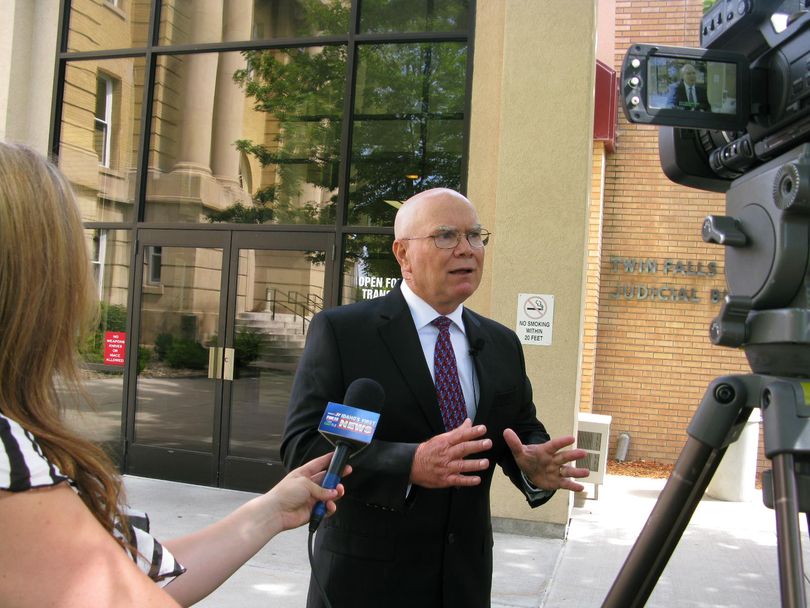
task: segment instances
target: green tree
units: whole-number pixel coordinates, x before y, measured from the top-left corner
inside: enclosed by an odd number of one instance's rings
[[[417,192],[437,185],[460,189],[467,62],[467,45],[459,42],[360,44],[357,56],[355,101],[349,174],[348,221],[352,225],[391,226],[396,209],[385,201],[402,201]],[[258,187],[250,207],[239,204],[217,213],[209,213],[209,220],[248,223],[334,224],[338,184],[348,52],[345,45],[333,44],[316,47],[243,51],[246,67],[235,72],[234,81],[240,86],[256,111],[268,114],[274,127],[266,131],[276,133],[266,141],[238,140],[235,147],[256,159],[262,168],[275,168],[275,182]],[[467,1],[425,3],[422,11],[403,11],[403,2],[368,0],[361,5],[361,19],[370,31],[428,31],[466,28]],[[302,0],[298,3],[300,32],[345,32],[349,18],[349,4],[340,0]],[[368,251],[383,246],[367,236],[347,241],[349,262],[366,259],[367,271],[380,276],[391,276],[391,255],[384,260]],[[332,193],[326,204],[314,201],[299,202],[306,183]],[[391,237],[381,237],[389,246]]]

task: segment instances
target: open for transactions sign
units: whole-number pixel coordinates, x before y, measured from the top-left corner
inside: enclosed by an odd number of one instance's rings
[[[554,302],[554,296],[546,294],[530,294],[518,293],[517,312],[516,332],[522,344],[551,345],[552,341]]]

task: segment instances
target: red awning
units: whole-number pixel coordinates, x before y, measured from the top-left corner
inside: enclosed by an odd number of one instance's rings
[[[598,59],[596,65],[595,96],[593,138],[597,141],[604,141],[607,152],[614,152],[616,141],[617,103],[618,92],[616,72]]]

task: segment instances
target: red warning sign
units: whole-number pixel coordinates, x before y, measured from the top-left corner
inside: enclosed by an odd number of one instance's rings
[[[107,365],[113,365],[122,366],[125,364],[126,332],[109,332],[105,332],[104,345],[104,363]]]

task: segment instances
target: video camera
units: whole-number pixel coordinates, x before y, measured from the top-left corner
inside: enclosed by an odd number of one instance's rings
[[[782,606],[806,606],[798,514],[810,511],[810,174],[810,0],[717,0],[701,19],[701,49],[635,44],[627,51],[622,69],[622,97],[624,112],[630,122],[663,125],[659,133],[659,154],[664,173],[674,182],[699,189],[725,193],[726,215],[708,215],[702,226],[703,241],[725,246],[724,269],[728,291],[719,313],[710,325],[709,338],[716,345],[743,349],[753,374],[721,375],[709,385],[687,431],[689,437],[665,487],[604,602],[603,608],[643,607],[730,444],[740,436],[754,407],[762,411],[765,454],[774,468],[762,473],[763,501],[776,512],[780,586]]]
[[[810,0],[718,0],[702,17],[700,33],[701,48],[670,47],[657,45],[635,44],[628,49],[622,67],[620,96],[626,117],[630,122],[664,125],[659,134],[659,154],[664,172],[673,182],[707,191],[727,192],[733,181],[749,171],[810,139]],[[684,94],[676,94],[684,72],[692,72],[692,81],[703,101],[687,100]]]

